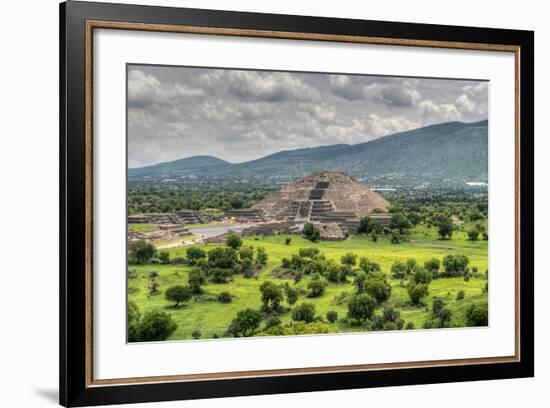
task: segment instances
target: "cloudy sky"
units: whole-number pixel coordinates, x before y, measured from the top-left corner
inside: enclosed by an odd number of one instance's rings
[[[330,74],[277,72],[132,65],[128,67],[128,153],[129,167],[138,167],[198,155],[212,155],[234,163],[258,158],[282,150],[342,143],[351,144],[359,143],[397,132],[449,121],[471,122],[487,119],[488,99],[488,82],[474,81]]]

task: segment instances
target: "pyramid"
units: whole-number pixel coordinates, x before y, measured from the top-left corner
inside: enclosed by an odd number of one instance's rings
[[[368,215],[376,208],[386,212],[389,204],[384,198],[345,173],[324,171],[313,173],[294,183],[288,185],[270,194],[253,208],[263,211],[268,217],[281,220],[298,221],[338,222]]]

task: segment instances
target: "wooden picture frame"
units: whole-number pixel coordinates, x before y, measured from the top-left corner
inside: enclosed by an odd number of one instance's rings
[[[60,5],[60,316],[60,403],[65,406],[80,406],[314,391],[494,379],[529,377],[534,375],[534,139],[534,33],[525,31],[311,17],[96,3],[69,1]],[[516,350],[513,356],[364,365],[311,367],[297,369],[131,378],[95,381],[93,374],[92,280],[93,238],[93,142],[93,83],[92,79],[93,31],[101,28],[124,30],[327,41],[338,43],[358,43],[508,52],[515,53],[516,75],[515,130],[516,138],[515,179],[516,209],[516,300]]]

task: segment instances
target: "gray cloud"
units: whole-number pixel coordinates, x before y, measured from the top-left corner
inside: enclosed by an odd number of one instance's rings
[[[359,143],[397,132],[437,123],[456,120],[468,122],[487,119],[488,83],[479,81],[301,73],[149,66],[132,65],[128,70],[128,131],[129,165],[135,167],[197,155],[213,155],[232,162],[238,162],[257,158],[281,150],[341,143]]]

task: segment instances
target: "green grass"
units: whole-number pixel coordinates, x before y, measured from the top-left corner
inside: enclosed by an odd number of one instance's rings
[[[210,338],[216,333],[221,337],[239,310],[246,308],[258,309],[261,305],[259,286],[267,279],[273,279],[273,269],[281,265],[281,259],[298,252],[299,248],[316,246],[329,259],[339,260],[344,253],[351,252],[379,263],[389,278],[391,265],[396,261],[405,261],[411,257],[421,264],[432,256],[440,259],[449,254],[464,254],[470,258],[470,267],[476,267],[482,275],[487,269],[488,241],[468,241],[465,232],[455,232],[452,239],[444,241],[437,239],[435,229],[418,226],[408,236],[409,242],[391,244],[387,238],[381,237],[376,244],[366,237],[353,236],[344,241],[312,243],[292,234],[292,244],[285,245],[286,235],[261,238],[247,237],[243,239],[245,245],[264,247],[269,255],[268,264],[256,279],[247,279],[237,275],[229,284],[208,284],[204,286],[205,293],[198,299],[176,309],[164,297],[164,291],[171,286],[178,284],[186,285],[190,267],[175,265],[153,265],[129,266],[137,271],[137,278],[129,280],[129,299],[135,301],[142,312],[159,307],[171,314],[179,326],[170,339],[190,339],[192,330],[200,328],[203,338]],[[405,322],[411,321],[419,329],[430,314],[433,297],[442,298],[453,313],[452,321],[455,326],[465,326],[464,313],[469,304],[487,301],[487,294],[484,290],[486,279],[473,277],[467,282],[462,278],[445,278],[433,280],[429,288],[429,295],[424,299],[425,307],[411,307],[406,289],[399,280],[391,279],[392,293],[389,303],[399,310]],[[308,301],[316,304],[316,314],[325,317],[327,311],[335,310],[340,318],[346,317],[347,302],[338,304],[334,299],[344,291],[352,295],[355,289],[350,283],[338,284],[329,284],[324,296],[314,299],[299,297],[298,302]],[[147,288],[149,280],[147,273],[152,270],[158,271],[161,295],[149,296]],[[220,291],[228,291],[234,296],[233,303],[223,304],[213,300]],[[359,331],[365,328],[348,326],[338,320],[332,327],[336,331]],[[167,249],[172,257],[185,257],[186,247]],[[283,323],[290,322],[290,310],[279,315]],[[457,302],[456,297],[459,290],[465,291],[465,298]],[[215,244],[199,245],[206,250],[214,248]],[[305,279],[297,285],[305,286],[309,280]],[[277,279],[281,284],[285,280]]]

